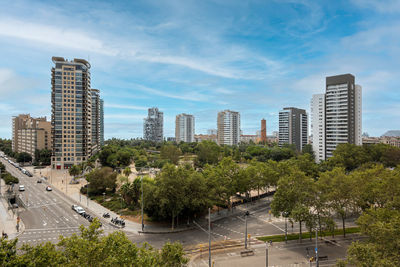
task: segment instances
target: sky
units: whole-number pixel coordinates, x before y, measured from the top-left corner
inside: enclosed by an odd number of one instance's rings
[[[143,137],[143,121],[149,107],[157,107],[164,112],[164,136],[174,136],[175,116],[181,113],[194,114],[197,134],[206,133],[208,129],[215,129],[218,111],[229,109],[240,112],[243,134],[255,134],[260,128],[260,119],[266,118],[268,134],[278,129],[278,112],[284,107],[292,106],[309,110],[312,94],[325,92],[325,76],[350,73],[356,76],[356,83],[363,87],[363,131],[372,136],[379,136],[389,129],[400,129],[400,0],[323,0],[319,1],[307,0],[196,0],[94,1],[0,1],[0,138],[11,138],[11,117],[23,113],[51,118],[51,80],[52,56],[60,56],[68,59],[81,58],[90,60],[92,88],[99,88],[105,103],[105,138],[130,138]]]

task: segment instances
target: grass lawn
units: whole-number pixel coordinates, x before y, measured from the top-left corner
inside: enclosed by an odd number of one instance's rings
[[[257,237],[257,239],[265,242],[268,241],[277,242],[281,242],[285,241],[285,236],[284,234],[282,235],[273,235],[269,236]],[[357,227],[348,227],[350,228],[346,228],[346,234],[359,233],[361,228]],[[287,236],[287,240],[298,240],[299,238],[299,233],[295,233],[293,234],[288,234]],[[343,230],[341,229],[337,229],[333,232],[335,236],[339,235],[343,235]],[[303,232],[302,235],[302,239],[308,239],[310,238],[310,233],[308,232]],[[330,231],[322,231],[322,236],[332,236],[332,232]],[[315,237],[315,232],[312,232],[311,235],[313,237]],[[321,235],[321,233],[318,234]]]

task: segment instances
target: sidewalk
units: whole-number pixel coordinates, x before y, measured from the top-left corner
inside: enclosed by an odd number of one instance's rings
[[[0,217],[0,231],[4,231],[4,233],[8,234],[8,239],[13,239],[19,236],[24,230],[24,225],[22,221],[22,219],[19,223],[19,233],[16,228],[17,222],[17,217],[16,213],[15,216],[12,211],[8,209],[8,204],[6,200],[3,196],[4,196],[5,188],[6,187],[1,178],[0,180],[1,184]]]

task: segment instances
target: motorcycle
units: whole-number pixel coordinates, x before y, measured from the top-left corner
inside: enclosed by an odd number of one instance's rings
[[[110,218],[110,214],[107,212],[108,213],[103,213],[103,217],[106,218]]]

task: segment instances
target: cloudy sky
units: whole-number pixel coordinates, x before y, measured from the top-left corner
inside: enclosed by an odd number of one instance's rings
[[[259,128],[261,119],[266,117],[268,133],[278,128],[278,111],[285,106],[293,106],[309,110],[309,104],[312,94],[324,92],[326,76],[347,73],[355,74],[357,83],[363,86],[363,131],[377,137],[389,129],[400,129],[400,0],[351,0],[347,1],[277,0],[210,0],[82,1],[0,1],[0,137],[11,138],[11,117],[25,112],[35,116],[50,116],[50,72],[52,65],[51,56],[89,59],[92,66],[92,87],[100,89],[105,102],[105,137],[129,138],[142,136],[142,123],[148,107],[157,106],[164,112],[164,136],[173,136],[175,115],[185,112],[196,116],[196,133],[206,133],[207,129],[216,128],[216,118],[218,110],[229,109],[241,112],[242,129],[245,134],[254,134]]]

